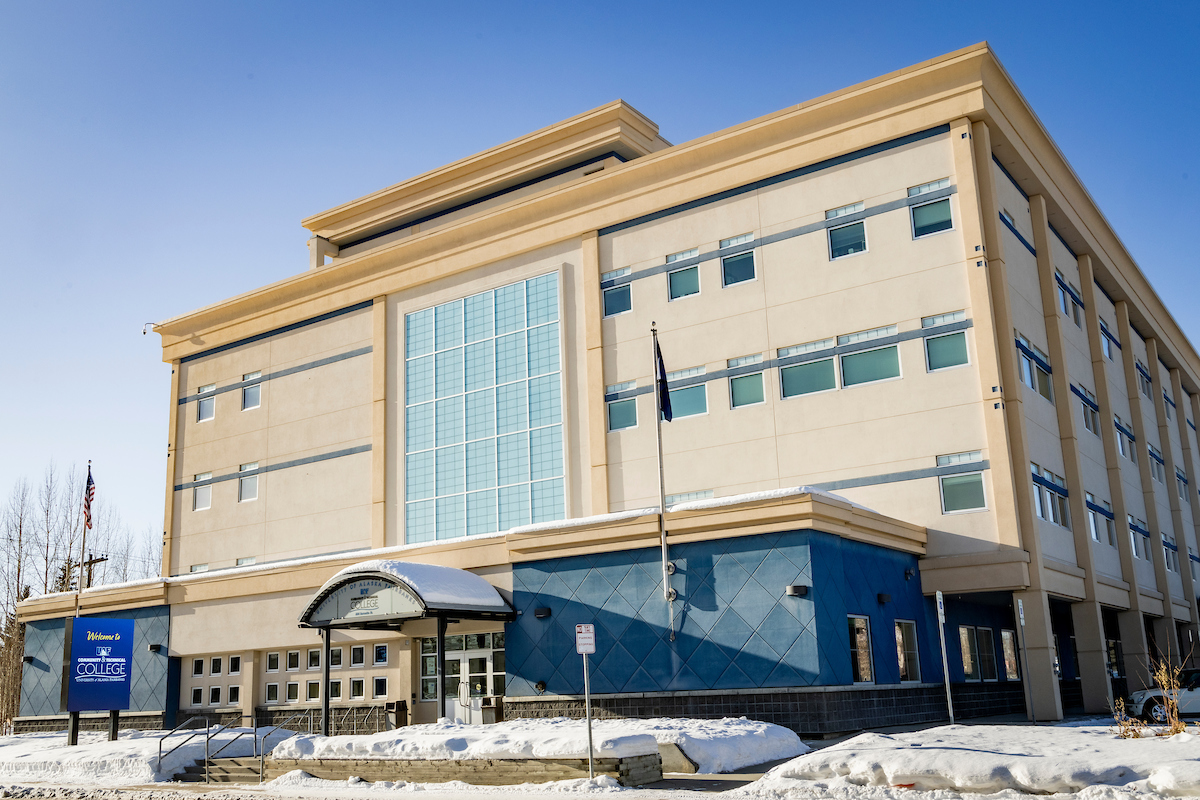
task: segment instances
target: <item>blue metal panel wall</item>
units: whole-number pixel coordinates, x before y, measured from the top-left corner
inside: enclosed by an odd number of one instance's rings
[[[654,548],[533,562],[513,566],[514,603],[521,616],[506,627],[507,695],[535,696],[534,684],[544,680],[548,694],[582,694],[582,660],[574,651],[574,624],[591,622],[597,624],[597,652],[592,658],[592,690],[597,693],[754,688],[841,684],[850,683],[847,613],[870,613],[879,643],[875,655],[880,684],[897,680],[892,618],[914,619],[918,622],[923,670],[940,671],[930,604],[921,597],[919,575],[906,580],[904,570],[917,567],[913,556],[816,532],[801,531],[733,538],[673,546],[670,552],[678,570],[671,583],[678,592],[673,623],[662,595],[660,553]],[[784,587],[795,584],[813,586],[807,597],[787,597]],[[881,592],[891,593],[893,602],[880,607],[876,596]],[[550,618],[536,619],[537,608],[550,608]]]
[[[946,599],[946,632],[947,657],[951,683],[961,683],[965,681],[961,646],[959,636],[959,626],[981,626],[991,628],[997,661],[998,680],[1003,683],[1006,679],[1004,667],[1001,629],[1016,630],[1014,614],[1011,605],[971,602],[955,597]],[[1000,598],[1000,593],[989,593],[988,599],[1011,600],[1011,594]]]
[[[168,709],[168,658],[169,614],[168,605],[93,615],[88,615],[97,618],[133,619],[135,623],[130,711],[162,711]],[[33,656],[33,661],[24,665],[22,679],[20,712],[22,716],[43,716],[60,714],[61,675],[64,640],[65,618],[27,623],[25,633],[25,656]],[[147,646],[153,642],[162,646],[159,653],[148,652]]]

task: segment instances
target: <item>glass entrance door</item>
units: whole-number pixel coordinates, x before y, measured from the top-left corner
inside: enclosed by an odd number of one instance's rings
[[[482,724],[484,720],[483,710],[485,702],[494,703],[496,698],[503,696],[505,683],[504,632],[446,636],[444,703],[441,716],[451,720],[469,724]],[[421,701],[436,700],[436,638],[421,639]]]

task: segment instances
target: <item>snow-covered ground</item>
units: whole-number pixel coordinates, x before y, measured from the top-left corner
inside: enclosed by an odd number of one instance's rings
[[[934,792],[940,798],[964,793],[1041,794],[1077,793],[1095,798],[1135,795],[1200,795],[1200,735],[1192,733],[1124,740],[1113,734],[1111,721],[1069,726],[1040,726],[954,725],[895,735],[867,733],[797,758],[772,770],[764,778],[743,788],[739,793],[762,797],[842,797],[859,799],[912,796],[907,790]]]
[[[519,719],[485,726],[445,722],[411,726],[369,735],[328,737],[301,735],[280,743],[271,754],[278,759],[476,759],[587,758],[587,730],[585,721],[562,718],[548,719]],[[598,720],[593,722],[593,749],[598,757],[625,757],[657,753],[658,742],[677,744],[698,765],[700,772],[722,772],[801,754],[808,750],[796,734],[784,727],[746,719],[701,720],[663,718],[647,720]]]

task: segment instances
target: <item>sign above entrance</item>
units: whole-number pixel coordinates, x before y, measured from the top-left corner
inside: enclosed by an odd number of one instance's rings
[[[339,586],[322,601],[307,619],[308,624],[314,626],[326,626],[332,624],[421,618],[425,612],[425,607],[415,595],[405,587],[381,578],[368,577],[352,581]]]

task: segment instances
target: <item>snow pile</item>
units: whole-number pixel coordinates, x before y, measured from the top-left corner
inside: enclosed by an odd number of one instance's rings
[[[370,792],[395,791],[433,793],[439,796],[446,792],[457,794],[492,794],[515,793],[522,797],[552,793],[604,793],[626,791],[616,779],[604,774],[591,779],[583,778],[532,784],[528,783],[509,785],[473,785],[458,781],[437,784],[396,781],[366,782],[359,778],[353,778],[343,781],[327,780],[316,778],[301,770],[294,770],[264,785],[268,790],[323,790],[343,796],[346,789],[366,790]]]
[[[200,734],[163,759],[162,768],[156,771],[161,731],[121,731],[116,742],[107,741],[107,732],[84,731],[79,733],[79,744],[73,748],[66,745],[66,731],[48,733],[30,733],[0,737],[0,780],[10,780],[67,783],[84,783],[96,786],[136,785],[171,779],[176,772],[204,757],[204,737],[202,727]],[[215,751],[242,731],[248,732],[222,752],[221,757],[247,756],[251,754],[253,746],[247,729],[232,729],[212,737],[210,748]],[[174,733],[165,743],[163,752],[187,738],[188,732]]]
[[[444,721],[432,724],[416,725],[369,735],[325,737],[314,735],[296,736],[274,747],[272,757],[278,759],[425,759],[431,760],[573,758],[587,758],[587,732],[585,722],[563,718],[533,720],[523,719],[487,725],[473,725]],[[615,729],[604,731],[594,729],[593,745],[596,757],[617,758],[657,753],[657,740],[651,735]]]
[[[945,726],[912,733],[889,735],[867,733],[780,765],[742,792],[766,796],[829,794],[834,788],[843,794],[850,787],[906,787],[922,790],[956,790],[962,792],[994,793],[1004,790],[1043,794],[1080,791],[1093,784],[1120,788],[1126,792],[1150,792],[1169,795],[1200,795],[1200,736],[1184,733],[1170,737],[1123,740],[1111,732],[1111,725],[1096,723],[1090,726],[1068,727],[992,726]]]
[[[700,773],[728,772],[769,761],[793,757],[810,751],[793,731],[780,726],[741,717],[714,720],[665,718],[642,720],[634,719],[594,721],[594,731],[609,733],[643,733],[653,735],[657,742],[674,744],[680,747],[687,756],[696,763]]]

